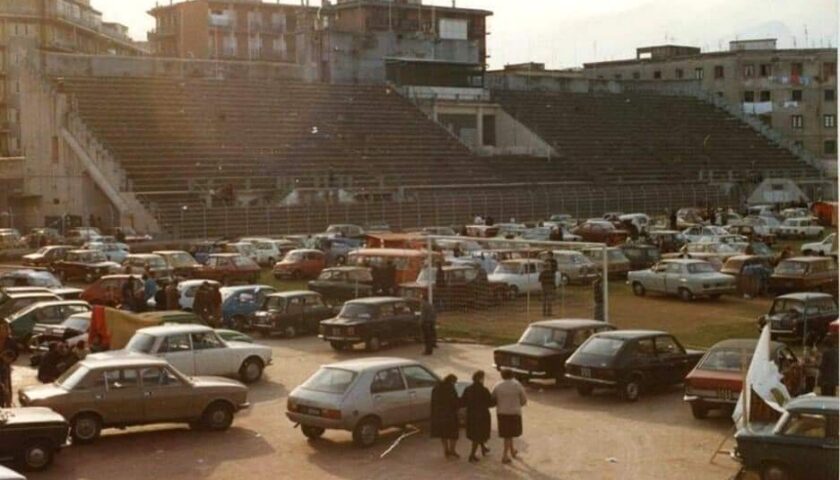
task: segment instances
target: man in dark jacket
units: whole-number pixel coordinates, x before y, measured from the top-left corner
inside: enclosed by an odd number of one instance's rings
[[[826,340],[827,346],[823,351],[819,369],[819,376],[820,394],[826,396],[835,396],[837,392],[838,380],[838,375],[840,375],[838,371],[838,350],[837,339],[833,337]]]
[[[555,274],[552,270],[552,263],[546,262],[542,271],[539,275],[539,279],[542,289],[542,313],[544,317],[552,316],[553,312],[552,309],[556,291],[556,287]]]
[[[431,395],[430,433],[432,438],[440,438],[444,449],[445,458],[460,458],[456,451],[456,446],[460,428],[458,417],[458,411],[461,404],[455,386],[458,378],[454,375],[449,374],[433,388]]]
[[[490,439],[491,423],[490,409],[494,404],[490,391],[484,386],[485,373],[480,370],[473,373],[473,383],[465,389],[461,400],[466,409],[466,436],[472,442],[472,446],[469,461],[473,463],[480,461],[476,455],[479,446],[484,457],[489,451],[485,444]]]
[[[12,406],[12,366],[17,359],[19,354],[19,347],[17,343],[11,336],[9,323],[5,321],[0,321],[0,393],[3,397],[0,397],[0,407],[9,408]]]
[[[604,300],[603,282],[603,278],[599,275],[593,284],[594,315],[594,320],[605,321]]]

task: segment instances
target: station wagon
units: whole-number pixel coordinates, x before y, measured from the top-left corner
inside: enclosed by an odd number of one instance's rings
[[[391,344],[404,340],[420,338],[420,322],[417,314],[405,299],[392,297],[373,297],[349,301],[345,303],[338,315],[334,318],[322,321],[319,330],[319,337],[328,342],[334,350],[341,351],[358,344],[363,343],[368,351],[377,352],[385,342]]]
[[[828,332],[828,325],[838,317],[838,306],[834,299],[831,295],[823,293],[794,293],[776,297],[768,313],[759,318],[758,325],[760,330],[769,322],[772,337],[794,340],[802,339],[803,335],[808,337],[808,343],[815,343],[822,339]]]
[[[289,291],[267,295],[254,315],[252,328],[266,336],[281,333],[287,338],[292,338],[301,333],[317,333],[321,321],[335,316],[335,310],[324,303],[320,294],[312,291]]]
[[[781,261],[776,267],[770,279],[770,289],[776,293],[811,291],[837,292],[838,282],[838,272],[837,263],[830,257],[796,257]]]

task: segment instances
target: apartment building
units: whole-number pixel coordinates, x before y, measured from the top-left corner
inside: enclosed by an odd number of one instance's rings
[[[679,82],[691,85],[725,99],[731,104],[740,105],[743,112],[757,117],[787,138],[819,158],[828,161],[837,160],[837,50],[832,48],[808,49],[777,49],[775,39],[731,41],[729,51],[701,53],[699,47],[668,45],[638,48],[636,59],[588,63],[584,63],[584,77],[591,79],[613,80],[622,82],[645,81],[649,86],[661,82],[662,89],[669,89]]]
[[[48,51],[105,55],[139,55],[144,53],[143,47],[134,43],[129,37],[125,26],[103,21],[101,13],[90,6],[89,0],[0,0],[0,150],[0,156],[12,156],[21,155],[20,128],[20,70],[28,62],[34,66],[38,61],[38,51]]]

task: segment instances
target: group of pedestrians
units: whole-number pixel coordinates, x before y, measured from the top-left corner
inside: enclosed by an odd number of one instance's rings
[[[193,306],[193,311],[202,319],[205,324],[215,327],[221,326],[222,320],[222,297],[219,285],[205,281],[200,285],[195,294]]]
[[[487,445],[491,435],[491,418],[490,409],[495,407],[499,437],[503,439],[504,445],[501,462],[507,464],[517,458],[518,452],[514,446],[514,440],[523,434],[522,409],[528,402],[523,386],[515,379],[512,370],[503,369],[501,373],[502,379],[490,391],[484,386],[485,374],[481,369],[473,374],[472,382],[459,397],[457,389],[457,376],[449,374],[432,389],[430,425],[431,437],[441,439],[445,458],[450,459],[460,458],[456,448],[460,433],[460,424],[459,411],[463,408],[466,412],[466,436],[471,442],[471,451],[468,459],[472,464],[479,461],[477,454],[480,449],[482,456],[487,456],[490,450]]]
[[[45,384],[53,382],[74,365],[85,358],[89,352],[84,341],[76,342],[71,348],[67,343],[63,342],[51,342],[48,346],[48,350],[41,358],[38,364],[38,368],[37,377],[40,382]]]

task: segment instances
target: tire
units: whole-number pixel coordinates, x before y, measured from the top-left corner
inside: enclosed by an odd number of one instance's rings
[[[239,376],[242,382],[246,384],[256,383],[262,376],[264,369],[264,365],[261,359],[254,357],[250,357],[244,361],[239,371]]]
[[[366,350],[370,352],[378,352],[381,348],[381,341],[378,336],[375,335],[368,338],[365,343]]]
[[[24,469],[28,471],[40,471],[44,470],[52,464],[54,458],[55,448],[51,441],[45,440],[34,440],[25,446],[20,458],[20,462]]]
[[[637,296],[642,297],[646,295],[646,290],[644,286],[639,282],[634,282],[632,285],[633,293]]]
[[[786,468],[780,465],[774,464],[770,464],[762,466],[760,476],[761,480],[790,480],[792,477],[788,472]]]
[[[343,351],[348,347],[345,343],[336,341],[332,341],[331,340],[330,345],[332,349],[338,352]]]
[[[678,292],[680,299],[686,302],[691,302],[694,298],[694,297],[690,290],[686,288],[680,288]]]
[[[214,402],[206,408],[202,416],[201,423],[204,428],[211,431],[223,431],[228,429],[232,425],[233,419],[233,409],[229,404],[222,402]]]
[[[96,414],[80,414],[75,417],[71,423],[71,436],[74,443],[81,444],[89,444],[96,440],[101,435],[102,421]]]
[[[376,417],[366,417],[359,422],[355,427],[352,434],[354,444],[358,447],[363,448],[368,448],[375,444],[378,437],[380,422]]]
[[[584,397],[590,396],[593,392],[594,388],[590,385],[586,384],[578,384],[576,387],[577,392],[579,396]]]
[[[304,435],[311,440],[320,439],[325,432],[325,429],[321,427],[309,426],[305,425],[301,425],[301,430]]]
[[[284,337],[288,338],[292,338],[296,337],[297,333],[296,328],[292,325],[290,325],[284,328]]]
[[[694,418],[699,420],[706,419],[708,415],[708,408],[704,405],[698,402],[694,402],[690,403],[692,414]]]
[[[619,388],[620,390],[619,392],[622,399],[628,402],[635,402],[639,399],[641,391],[641,379],[638,377],[633,377],[625,383],[620,384]]]

